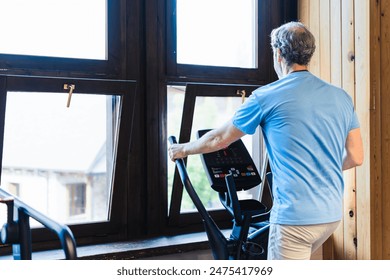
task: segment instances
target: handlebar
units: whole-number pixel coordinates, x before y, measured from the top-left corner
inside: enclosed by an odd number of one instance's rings
[[[203,205],[194,188],[189,178],[184,160],[181,158],[179,159],[175,159],[176,166],[178,171],[183,185],[191,198],[197,209],[202,216],[202,217],[209,216],[208,212],[207,211]],[[176,144],[177,142],[176,137],[171,135],[168,139],[168,140],[170,144]]]
[[[181,157],[180,159],[175,159],[176,167],[183,185],[194,204],[202,218],[209,239],[213,254],[216,259],[227,259],[228,255],[227,242],[224,236],[217,226],[214,221],[211,217],[202,203],[191,182],[187,172],[186,166],[184,161]],[[169,136],[168,141],[172,144],[177,144],[176,136]]]
[[[177,144],[177,141],[175,136],[170,136],[168,139],[169,143],[172,144]]]
[[[1,234],[2,243],[9,243],[13,245],[13,249],[14,259],[31,259],[32,250],[31,245],[31,230],[29,222],[29,217],[37,221],[50,230],[57,234],[65,254],[65,259],[77,259],[77,252],[76,243],[72,232],[67,225],[61,224],[53,220],[44,214],[38,211],[4,190],[0,188],[0,203],[6,203],[7,205],[8,216],[7,223],[2,227]],[[18,214],[18,219],[14,221],[13,213],[14,207]]]

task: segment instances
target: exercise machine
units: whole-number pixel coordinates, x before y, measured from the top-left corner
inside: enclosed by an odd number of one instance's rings
[[[46,228],[56,234],[60,242],[66,259],[69,260],[73,260],[77,259],[77,249],[75,239],[72,232],[68,226],[57,222],[20,200],[15,196],[1,188],[0,189],[0,203],[6,204],[7,208],[7,221],[1,229],[1,234],[0,243],[12,245],[12,252],[14,260],[32,260],[32,236],[30,222],[30,218],[34,219]]]
[[[269,188],[267,193],[271,194],[271,183],[272,177],[271,173],[267,173],[265,182],[262,182],[260,175],[241,138],[226,148],[216,152],[201,155],[203,166],[212,189],[218,193],[221,202],[232,218],[233,223],[230,236],[226,236],[218,226],[208,212],[202,203],[188,175],[185,163],[183,159],[177,159],[175,163],[183,185],[189,195],[202,218],[214,259],[266,259],[268,242],[270,205],[266,205],[258,200],[254,199],[238,199],[237,192],[248,190],[254,188],[262,183],[264,188]],[[177,142],[175,136],[170,136],[168,141],[172,144]],[[197,133],[199,138],[209,130],[201,130]]]

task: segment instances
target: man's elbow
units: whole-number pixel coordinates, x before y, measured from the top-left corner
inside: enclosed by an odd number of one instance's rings
[[[354,156],[352,159],[353,165],[357,167],[357,166],[361,166],[363,164],[364,160],[364,155],[362,152],[360,153],[359,154]]]
[[[364,160],[364,152],[363,147],[364,146],[360,145],[360,148],[359,148],[357,153],[355,153],[355,158],[356,166],[361,166],[363,164]]]
[[[347,170],[351,168],[354,168],[363,164],[364,158],[363,153],[358,153],[360,154],[353,154],[355,155],[350,154],[345,158],[343,164],[342,168],[343,170]]]
[[[361,159],[357,160],[354,160],[352,164],[353,167],[357,167],[362,165],[363,164],[363,160]]]
[[[361,156],[359,156],[356,160],[356,166],[361,166],[363,164],[364,160],[364,156],[362,153]]]

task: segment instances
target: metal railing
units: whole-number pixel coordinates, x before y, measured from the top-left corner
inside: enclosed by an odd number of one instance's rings
[[[3,226],[1,230],[1,242],[4,244],[12,244],[13,258],[16,260],[32,260],[32,248],[31,229],[29,221],[29,217],[37,221],[50,230],[57,234],[64,252],[66,259],[77,259],[76,244],[74,237],[68,226],[59,223],[55,221],[26,204],[11,194],[0,188],[0,203],[3,203],[7,205],[7,221]]]

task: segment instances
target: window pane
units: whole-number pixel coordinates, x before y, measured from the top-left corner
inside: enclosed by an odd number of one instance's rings
[[[248,68],[257,68],[257,0],[177,0],[177,63],[182,64],[190,64],[212,66],[218,66]]]
[[[211,129],[217,127],[230,119],[235,111],[241,104],[241,98],[235,97],[197,97],[196,99],[191,139],[196,140],[196,132],[201,129]],[[192,183],[205,207],[209,209],[220,209],[222,206],[217,193],[211,188],[209,183],[199,155],[195,155],[187,157],[187,171]],[[184,96],[185,88],[172,87],[168,87],[168,135],[178,136],[180,132],[181,116],[183,108]],[[187,193],[183,190],[183,196],[181,206],[181,213],[195,211],[195,207]],[[168,159],[168,186],[172,187],[175,167],[174,163]],[[258,198],[258,188],[253,190],[239,193],[240,198]],[[250,154],[252,154],[252,137],[248,135],[242,138]],[[169,189],[169,199],[171,196],[171,189]]]
[[[71,58],[93,59],[102,60],[106,59],[107,49],[106,36],[107,16],[107,0],[0,0],[0,7],[1,14],[0,21],[0,53],[7,54],[32,55]]]
[[[111,190],[114,160],[120,103],[120,97],[90,94],[73,94],[71,106],[67,107],[67,95],[58,93],[18,92],[8,92],[7,96],[1,181],[1,186],[10,192],[20,197],[23,201],[57,221],[69,224],[108,220],[108,215]]]

